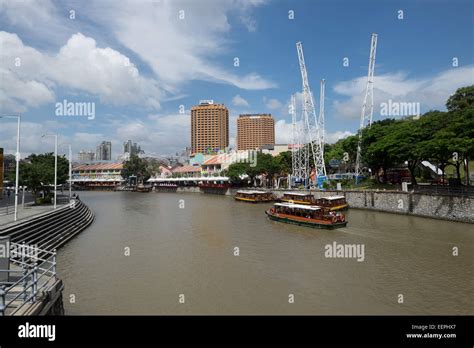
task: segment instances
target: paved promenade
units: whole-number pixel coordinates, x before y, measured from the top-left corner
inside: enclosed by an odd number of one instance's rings
[[[32,201],[25,203],[24,207],[21,206],[21,198],[18,207],[18,217],[17,221],[23,220],[32,216],[44,213],[50,211],[54,210],[54,206],[52,204],[50,205],[34,206]],[[14,221],[14,202],[12,205],[8,205],[8,208],[5,206],[0,207],[0,226],[10,223]],[[68,196],[64,195],[63,196],[59,195],[58,200],[57,208],[63,205],[68,203]],[[12,197],[9,198],[12,200]]]

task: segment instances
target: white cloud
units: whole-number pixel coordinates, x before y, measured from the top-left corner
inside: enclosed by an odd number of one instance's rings
[[[285,120],[278,120],[275,124],[276,143],[287,144],[291,144],[293,141],[292,136],[293,132],[292,123]],[[338,140],[354,134],[353,132],[347,131],[325,132],[325,143],[331,144],[337,142]],[[301,127],[301,120],[297,126]]]
[[[56,89],[62,87],[100,97],[102,102],[116,105],[137,104],[153,108],[160,108],[159,98],[162,94],[155,81],[142,77],[135,66],[131,63],[127,57],[109,47],[105,48],[97,47],[95,40],[79,33],[72,36],[57,54],[50,55],[44,54],[31,47],[26,46],[16,34],[0,31],[0,46],[3,48],[0,53],[1,62],[0,71],[3,82],[0,86],[0,100],[7,111],[25,111],[26,106],[38,106],[45,103],[53,102]]]
[[[268,109],[273,110],[281,109],[283,105],[280,101],[274,98],[267,99],[266,97],[263,97],[263,101],[265,105]]]
[[[89,3],[85,10],[89,18],[107,28],[112,32],[120,43],[133,51],[152,68],[155,73],[171,90],[180,84],[193,80],[203,80],[222,83],[231,84],[243,89],[263,89],[275,87],[275,83],[264,78],[255,72],[244,75],[230,71],[234,69],[232,57],[226,66],[219,66],[214,60],[227,51],[228,44],[227,35],[230,31],[229,14],[236,14],[238,18],[245,18],[244,24],[254,23],[249,27],[254,27],[255,23],[250,19],[252,9],[262,4],[262,1],[252,1],[230,0],[222,1],[202,0],[200,1],[176,1],[142,2],[139,7],[134,1],[101,1]],[[107,16],[102,15],[107,12]]]
[[[396,102],[411,102],[420,103],[422,111],[427,111],[431,109],[445,109],[445,104],[450,95],[455,92],[457,88],[473,84],[474,82],[474,66],[467,66],[446,70],[431,77],[421,78],[411,78],[405,73],[400,72],[375,76],[374,83],[374,121],[380,110],[380,103],[386,102],[390,99]],[[334,88],[334,92],[350,98],[344,101],[336,100],[333,103],[334,113],[337,117],[357,119],[360,116],[366,84],[366,77],[360,77],[355,79],[338,83]]]
[[[325,143],[332,144],[336,142],[341,139],[343,139],[349,136],[353,135],[355,134],[349,131],[337,131],[335,132],[326,132],[325,137]]]
[[[239,106],[248,107],[249,105],[249,103],[244,98],[237,94],[237,95],[233,97],[232,102],[233,105],[235,106]]]

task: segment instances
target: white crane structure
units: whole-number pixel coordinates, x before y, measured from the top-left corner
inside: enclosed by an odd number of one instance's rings
[[[324,118],[325,118],[324,114],[325,104],[325,79],[322,79],[320,83],[320,110],[318,122],[320,131],[320,135],[322,147],[322,152],[324,156],[325,131]],[[326,175],[326,172],[324,172],[324,175]]]
[[[315,166],[315,180],[309,185],[316,186],[319,177],[326,177],[326,171],[323,154],[323,138],[324,130],[320,128],[324,126],[324,112],[320,112],[319,119],[317,119],[313,98],[309,84],[304,58],[302,45],[300,41],[296,44],[302,79],[302,88],[303,99],[302,112],[302,121],[301,132],[299,132],[299,139],[300,147],[296,155],[301,158],[299,162],[303,170],[298,169],[292,174],[298,178],[298,174],[305,174],[300,177],[305,180],[309,179],[311,167],[310,154]]]
[[[369,61],[367,82],[364,100],[363,102],[360,121],[359,134],[355,167],[355,176],[357,181],[362,172],[361,163],[361,154],[362,132],[365,127],[370,127],[372,123],[373,110],[374,106],[374,98],[373,94],[374,80],[375,60],[376,56],[377,36],[377,33],[372,33],[371,40],[371,44]]]
[[[302,123],[298,122],[296,108],[296,96],[292,94],[291,98],[290,111],[292,118],[292,144],[291,148],[292,158],[292,175],[295,181],[300,181],[304,180],[307,176],[306,148],[301,140],[300,134],[302,133],[300,128]]]

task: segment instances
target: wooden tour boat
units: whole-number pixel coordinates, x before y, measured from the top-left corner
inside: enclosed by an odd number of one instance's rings
[[[138,192],[149,192],[153,189],[152,188],[151,186],[146,186],[142,184],[140,184],[136,187],[135,191]]]
[[[345,217],[342,213],[332,211],[327,208],[316,206],[287,203],[275,203],[273,208],[270,209],[265,212],[270,219],[276,221],[293,224],[315,228],[330,229],[345,227],[347,224]]]
[[[160,183],[154,185],[153,188],[155,192],[176,192],[178,187],[178,185],[173,183]]]
[[[344,196],[330,196],[326,197],[322,197],[322,198],[317,200],[317,205],[325,208],[329,208],[332,211],[340,210],[344,210],[348,208],[348,205],[346,200]]]
[[[292,203],[295,204],[312,205],[316,205],[317,202],[313,195],[309,193],[295,192],[285,192],[280,200],[282,202]]]
[[[274,201],[274,198],[272,192],[245,190],[240,190],[235,193],[234,199],[236,200],[255,203],[264,202],[269,202]]]

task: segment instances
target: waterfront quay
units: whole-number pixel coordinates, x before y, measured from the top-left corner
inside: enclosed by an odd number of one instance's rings
[[[92,223],[94,216],[93,212],[79,200],[75,199],[57,206],[55,210],[52,206],[35,206],[29,205],[19,212],[17,221],[13,221],[12,216],[6,214],[0,217],[0,316],[11,315],[33,315],[64,314],[62,292],[64,288],[64,284],[57,274],[57,250]]]

